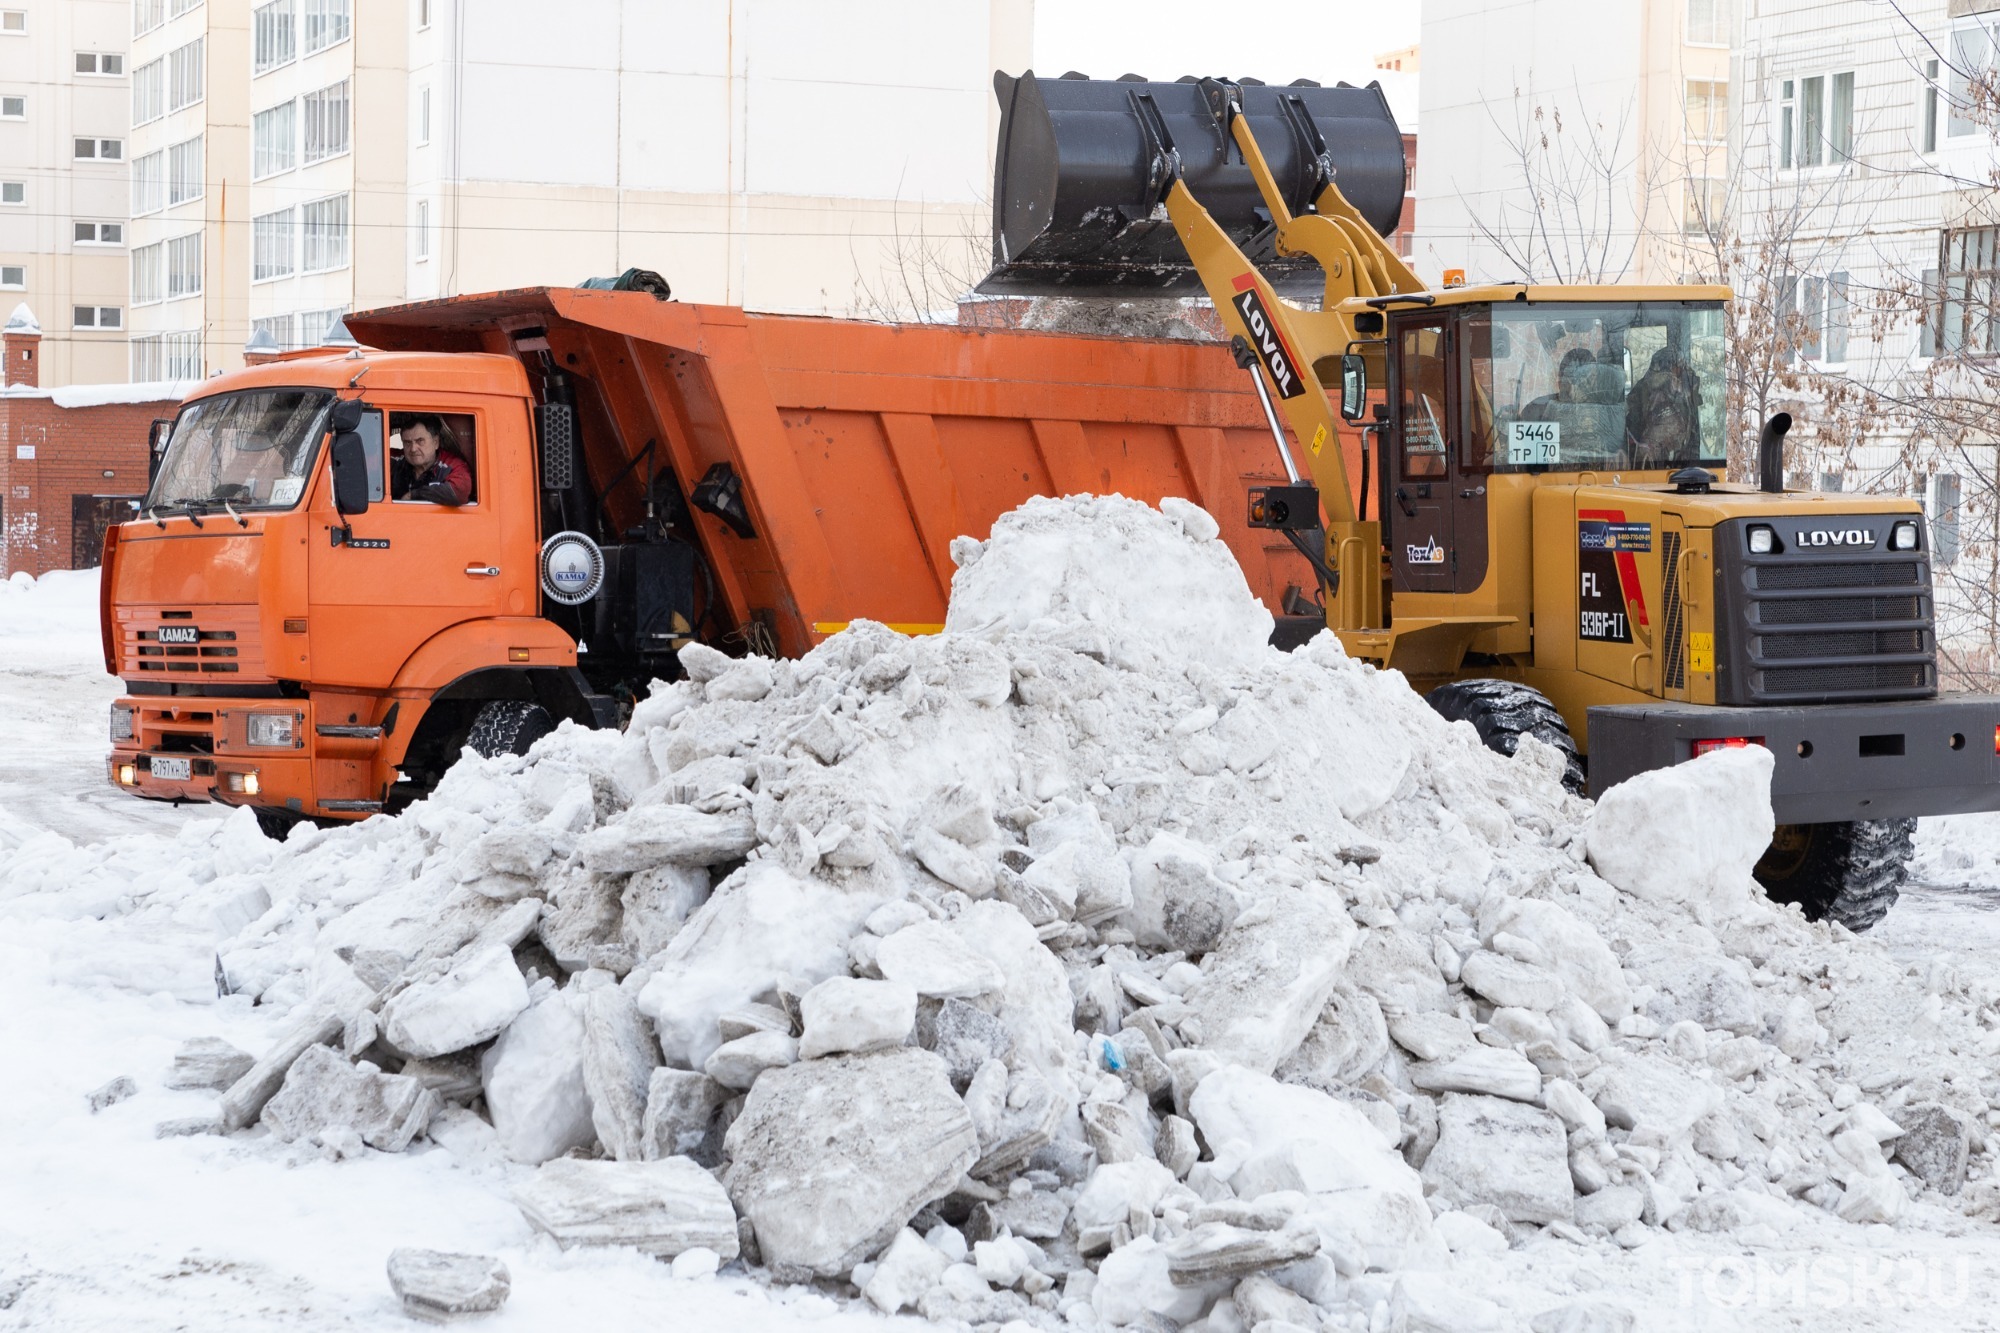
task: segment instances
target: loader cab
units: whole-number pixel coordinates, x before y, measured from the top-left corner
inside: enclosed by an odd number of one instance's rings
[[[1384,328],[1389,428],[1381,434],[1382,513],[1392,594],[1466,594],[1482,589],[1494,564],[1528,556],[1528,533],[1507,519],[1509,498],[1543,484],[1669,472],[1685,466],[1726,467],[1723,288],[1506,287],[1456,289],[1436,294],[1431,305],[1392,305]]]

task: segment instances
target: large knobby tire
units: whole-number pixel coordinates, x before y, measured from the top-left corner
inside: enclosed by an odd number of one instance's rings
[[[268,807],[254,807],[253,812],[260,830],[266,837],[283,843],[297,823],[304,822],[305,817],[287,810]]]
[[[554,731],[555,722],[546,709],[537,703],[515,700],[494,700],[481,705],[466,736],[465,744],[483,757],[490,758],[505,754],[526,755],[535,741]]]
[[[1771,846],[1755,868],[1755,875],[1773,901],[1799,904],[1811,920],[1835,920],[1858,934],[1876,925],[1897,901],[1913,852],[1914,819],[1777,826]]]
[[[1473,679],[1450,682],[1431,691],[1425,699],[1434,710],[1446,719],[1469,721],[1486,747],[1511,758],[1523,735],[1531,735],[1557,749],[1566,759],[1562,784],[1571,794],[1583,795],[1586,788],[1584,771],[1565,719],[1546,696],[1524,684],[1498,679]]]

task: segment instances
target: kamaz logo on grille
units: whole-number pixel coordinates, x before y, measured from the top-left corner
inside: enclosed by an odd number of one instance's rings
[[[196,644],[200,640],[198,627],[191,625],[162,625],[158,632],[158,642],[165,644]]]
[[[1866,548],[1875,545],[1876,535],[1866,529],[1847,529],[1843,530],[1796,530],[1795,535],[1796,545],[1817,547],[1842,546]]]

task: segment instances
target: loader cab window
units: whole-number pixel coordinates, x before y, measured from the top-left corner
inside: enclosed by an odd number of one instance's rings
[[[1502,471],[1636,471],[1692,465],[1725,466],[1722,309],[1713,302],[1596,303],[1481,308],[1466,316],[1467,377],[1472,386],[1470,447]]]
[[[1446,369],[1444,328],[1440,323],[1402,327],[1398,341],[1401,474],[1405,479],[1438,479],[1445,475],[1450,423],[1445,390]]]
[[[474,417],[466,413],[409,411],[390,414],[390,486],[393,500],[403,504],[455,507],[477,503],[478,489]]]

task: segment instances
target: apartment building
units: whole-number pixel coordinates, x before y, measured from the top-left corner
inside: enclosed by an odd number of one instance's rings
[[[46,386],[126,379],[126,190],[129,0],[5,0],[0,5],[0,301],[7,309],[23,301],[37,313],[43,330],[40,376]]]
[[[2000,381],[1991,373],[2000,345],[2000,127],[1988,95],[2000,63],[2000,0],[1911,0],[1891,8],[1861,0],[1759,0],[1744,18],[1737,77],[1746,94],[1739,132],[1735,225],[1748,252],[1738,279],[1738,304],[1763,324],[1786,331],[1775,358],[1787,373],[1767,407],[1792,410],[1803,438],[1792,464],[1792,483],[1832,490],[1887,492],[1920,498],[1929,514],[1941,643],[1966,680],[1989,684],[2000,665],[2000,610],[1996,610]]]
[[[1611,6],[1589,0],[1425,0],[1420,48],[1424,67],[1420,93],[1425,152],[1415,180],[1416,240],[1414,262],[1419,276],[1437,282],[1445,270],[1462,270],[1468,281],[1676,281],[1688,268],[1687,250],[1721,227],[1727,204],[1732,9],[1730,0],[1636,0]]]

